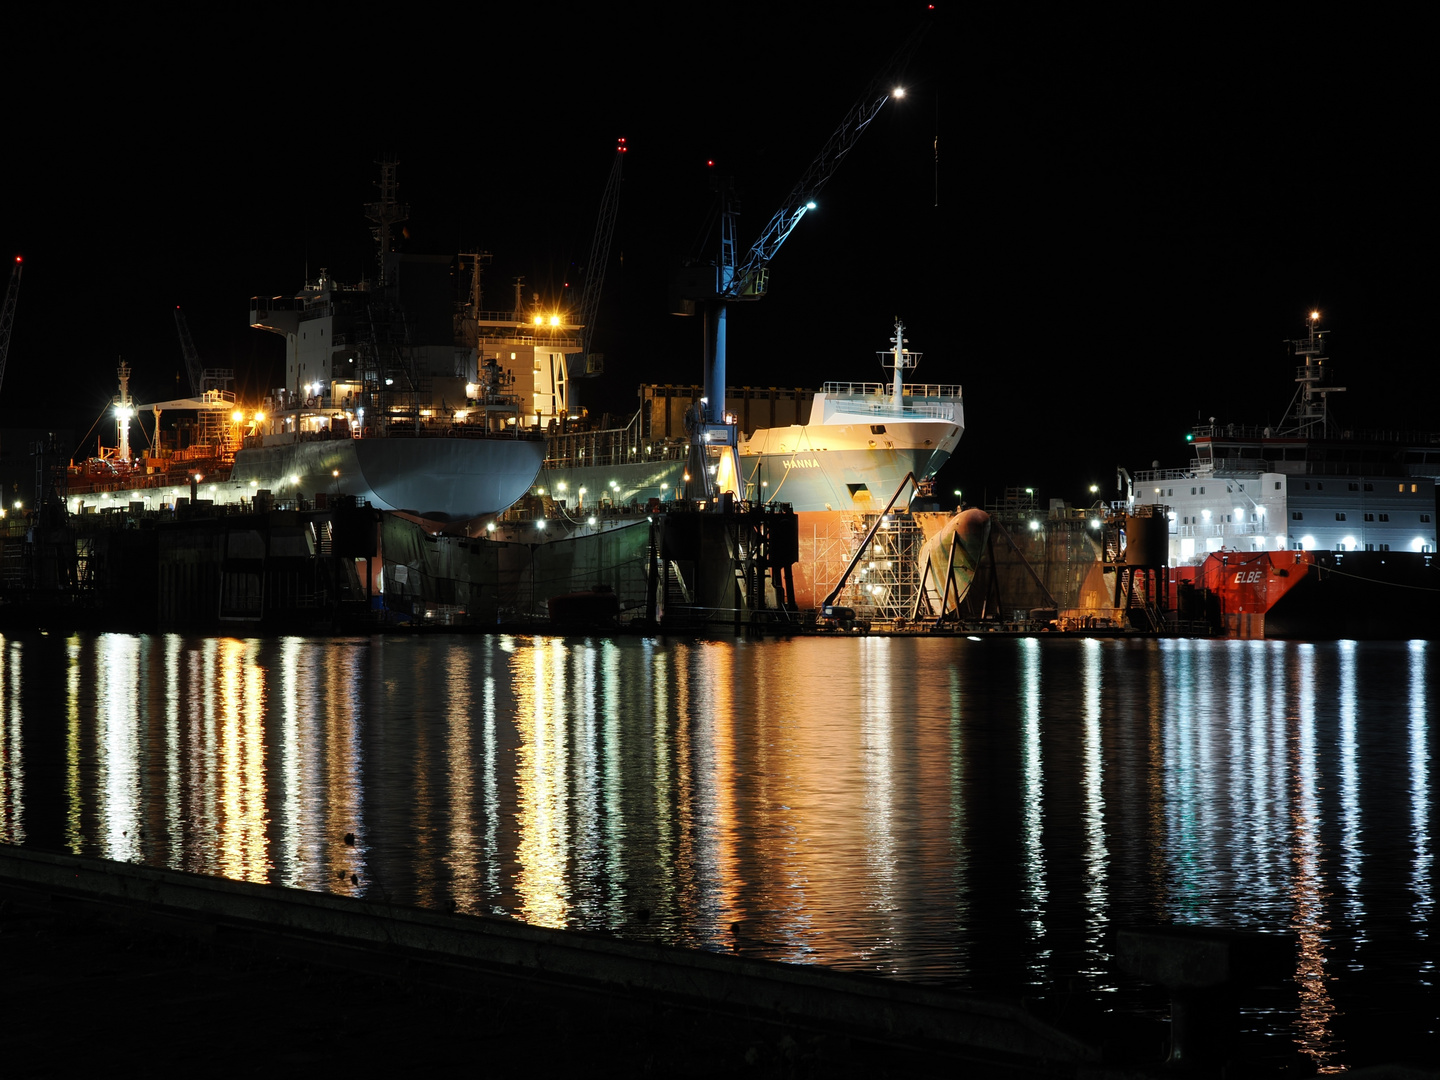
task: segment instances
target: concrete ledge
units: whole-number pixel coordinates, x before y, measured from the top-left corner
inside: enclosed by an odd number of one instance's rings
[[[314,943],[417,958],[432,962],[609,991],[677,999],[712,1009],[847,1032],[852,1036],[944,1050],[979,1050],[1072,1067],[1100,1061],[1099,1049],[1048,1026],[1015,1006],[965,997],[930,988],[822,969],[615,939],[599,935],[535,927],[504,919],[457,915],[83,857],[0,845],[0,881],[55,895],[102,902],[134,917],[175,917],[284,936]]]

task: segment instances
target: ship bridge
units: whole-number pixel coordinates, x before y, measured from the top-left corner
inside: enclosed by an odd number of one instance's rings
[[[955,424],[962,424],[963,388],[958,384],[903,384],[898,404],[890,384],[875,382],[826,382],[815,400],[810,423],[831,424],[852,422],[871,423],[880,418],[898,421],[937,421]]]

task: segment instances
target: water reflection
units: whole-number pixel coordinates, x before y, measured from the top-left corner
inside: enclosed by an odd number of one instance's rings
[[[0,641],[0,685],[4,690],[4,707],[0,719],[0,776],[0,839],[7,843],[23,844],[25,840],[23,807],[25,798],[22,718],[21,709],[21,665],[22,651],[19,641]]]
[[[1020,704],[1022,771],[1022,829],[1026,889],[1025,908],[1032,940],[1029,965],[1033,986],[1044,986],[1047,965],[1046,928],[1045,923],[1047,895],[1045,852],[1043,840],[1044,780],[1042,769],[1041,726],[1041,643],[1035,638],[1021,639]]]
[[[1109,989],[1107,975],[1110,955],[1105,943],[1110,927],[1108,900],[1109,857],[1105,834],[1105,803],[1103,787],[1102,680],[1103,646],[1100,641],[1092,639],[1083,642],[1082,713],[1084,727],[1083,770],[1086,896],[1086,947],[1088,963],[1085,974],[1096,989]]]
[[[1433,807],[1430,741],[1431,737],[1427,679],[1427,643],[1416,641],[1409,644],[1409,691],[1408,758],[1410,770],[1410,821],[1413,855],[1410,880],[1413,899],[1411,918],[1416,927],[1416,938],[1422,943],[1430,937],[1430,921],[1434,913],[1433,853],[1430,822]],[[1434,988],[1435,958],[1433,952],[1418,951],[1419,975],[1424,987]]]
[[[1263,1020],[1324,1071],[1345,1067],[1362,1020],[1385,1021],[1385,1002],[1424,1000],[1434,974],[1431,650],[1426,646],[1178,641],[1151,643],[878,639],[719,643],[510,638],[239,640],[102,636],[0,639],[0,838],[210,873],[597,930],[1015,994],[1079,987],[1118,1006],[1148,993],[1114,969],[1107,941],[1117,925],[1212,922],[1297,935],[1291,1007]]]
[[[1298,669],[1298,728],[1291,761],[1292,898],[1291,926],[1298,939],[1296,980],[1301,1004],[1297,1024],[1301,1050],[1312,1059],[1318,1073],[1333,1071],[1336,1054],[1330,1030],[1336,1011],[1330,994],[1326,939],[1330,927],[1324,909],[1328,897],[1321,874],[1321,779],[1316,751],[1315,648],[1309,644],[1300,646]]]

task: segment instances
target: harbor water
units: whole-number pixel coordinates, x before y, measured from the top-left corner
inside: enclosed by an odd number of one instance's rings
[[[1324,1073],[1385,1060],[1435,1061],[1437,1014],[1434,912],[1436,644],[804,637],[780,642],[446,635],[263,639],[24,634],[0,636],[0,841],[249,880],[876,974],[987,995],[1159,1020],[1167,999],[1118,968],[1112,934],[1119,928],[1194,924],[1291,934],[1294,961],[1242,1004],[1245,1028]]]

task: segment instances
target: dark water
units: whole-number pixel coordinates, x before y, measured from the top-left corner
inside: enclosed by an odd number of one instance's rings
[[[1435,1059],[1434,722],[1429,704],[1440,648],[1430,644],[873,639],[701,643],[500,637],[239,640],[102,635],[0,637],[0,840],[298,887],[666,940],[1011,996],[1062,996],[1119,1012],[1160,1013],[1162,998],[1116,969],[1109,935],[1118,927],[1190,922],[1294,933],[1298,945],[1282,988],[1250,1007],[1245,1024],[1329,1071],[1374,1060]]]

